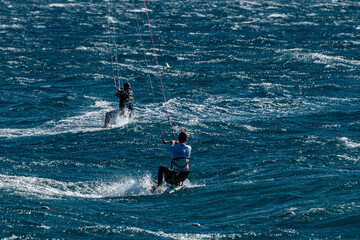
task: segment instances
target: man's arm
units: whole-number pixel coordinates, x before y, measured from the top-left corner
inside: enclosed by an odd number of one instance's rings
[[[116,87],[116,91],[115,96],[120,97],[120,93],[123,91],[121,89]]]
[[[167,141],[164,139],[162,139],[163,143],[166,144],[167,143],[171,143],[171,145],[174,145],[179,143],[179,141],[177,141],[173,140]]]

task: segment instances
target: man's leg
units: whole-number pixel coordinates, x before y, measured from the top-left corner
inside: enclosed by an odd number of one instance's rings
[[[104,128],[107,128],[109,124],[110,120],[110,113],[112,112],[107,112],[106,114]]]
[[[187,179],[189,172],[188,170],[187,172],[183,172],[176,175],[176,181],[175,185],[178,186],[182,185],[183,182]]]
[[[160,186],[162,184],[163,180],[163,175],[167,172],[169,172],[169,169],[165,167],[161,166],[160,166],[158,170],[158,186]]]
[[[109,124],[111,119],[116,118],[121,111],[122,110],[116,110],[108,112],[106,114],[104,128],[107,128]]]

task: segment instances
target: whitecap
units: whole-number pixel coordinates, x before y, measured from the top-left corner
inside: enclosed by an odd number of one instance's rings
[[[259,131],[261,129],[259,128],[248,125],[242,125],[243,128],[251,132]]]
[[[50,4],[47,6],[52,7],[64,8],[67,7],[73,7],[77,5],[78,5],[80,4],[68,3],[52,3],[54,4]]]
[[[305,50],[301,49],[294,48],[294,49],[281,50],[284,52],[292,52],[294,57],[301,61],[305,61],[305,62],[309,61],[313,61],[314,63],[321,64],[327,64],[330,68],[334,65],[341,65],[347,67],[350,65],[360,66],[360,61],[358,60],[353,60],[344,58],[346,57],[340,56],[335,56],[327,55],[323,53],[304,53]]]
[[[106,16],[108,23],[118,23],[118,20],[111,16]]]
[[[350,140],[350,139],[346,137],[342,137],[341,139],[340,137],[340,141],[344,143],[346,147],[351,148],[356,148],[360,147],[360,143],[355,142]]]
[[[180,240],[192,240],[213,239],[234,239],[242,237],[242,235],[233,233],[229,234],[211,233],[167,233],[163,231],[159,230],[160,231],[154,231],[140,228],[136,227],[119,227],[114,231],[123,232],[128,232],[128,231],[132,232],[152,235],[157,238],[177,239]],[[193,223],[189,223],[190,226]]]
[[[152,10],[150,9],[140,8],[142,9],[131,9],[127,11],[130,12],[139,13],[152,12]]]
[[[320,63],[328,63],[329,61],[334,62],[338,61],[336,62],[349,63],[355,65],[360,65],[360,61],[356,60],[350,60],[343,58],[345,57],[339,56],[329,56],[324,54],[318,53],[313,53],[312,52],[311,57],[315,59],[319,59],[320,61]]]
[[[76,48],[76,50],[87,51],[91,50],[93,48],[86,47],[84,46],[80,46]]]
[[[23,28],[23,26],[18,24],[14,24],[10,25],[2,24],[1,26],[0,24],[0,29],[18,29]]]
[[[273,13],[275,14],[271,14],[270,13],[269,18],[287,18],[290,16],[285,14]]]
[[[358,155],[357,157],[346,155],[348,154],[343,154],[345,155],[338,155],[338,157],[342,160],[354,162],[358,162],[360,157]]]
[[[318,26],[319,24],[318,23],[303,21],[305,22],[294,22],[293,25],[307,25]]]

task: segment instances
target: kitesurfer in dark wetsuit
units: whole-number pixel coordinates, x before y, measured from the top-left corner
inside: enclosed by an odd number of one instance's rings
[[[161,185],[163,181],[163,175],[165,175],[165,181],[170,184],[179,186],[188,176],[190,170],[189,165],[189,160],[191,153],[191,146],[187,145],[186,142],[188,137],[187,133],[183,131],[178,136],[179,141],[172,140],[170,141],[165,141],[163,138],[163,143],[171,143],[170,152],[171,150],[172,158],[170,168],[165,167],[161,165],[158,170],[158,179],[157,186]]]
[[[134,95],[132,91],[130,90],[131,86],[130,83],[126,82],[123,85],[123,91],[117,87],[116,90],[115,96],[119,97],[120,101],[119,102],[119,109],[117,110],[111,111],[106,113],[104,128],[107,128],[111,119],[115,118],[120,115],[126,116],[130,117],[133,109],[134,101]]]

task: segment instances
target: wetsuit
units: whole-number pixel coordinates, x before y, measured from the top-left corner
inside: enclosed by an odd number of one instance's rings
[[[134,95],[132,91],[131,90],[127,90],[121,91],[122,90],[117,90],[115,94],[115,96],[119,97],[120,101],[119,102],[119,109],[117,110],[111,111],[106,113],[105,123],[104,128],[108,127],[110,120],[115,118],[120,115],[131,117],[132,109],[133,111],[134,101]]]
[[[119,109],[124,111],[126,107],[130,112],[130,115],[134,105],[134,95],[132,91],[130,90],[126,90],[122,91],[117,91],[114,95],[120,98],[119,105]]]

